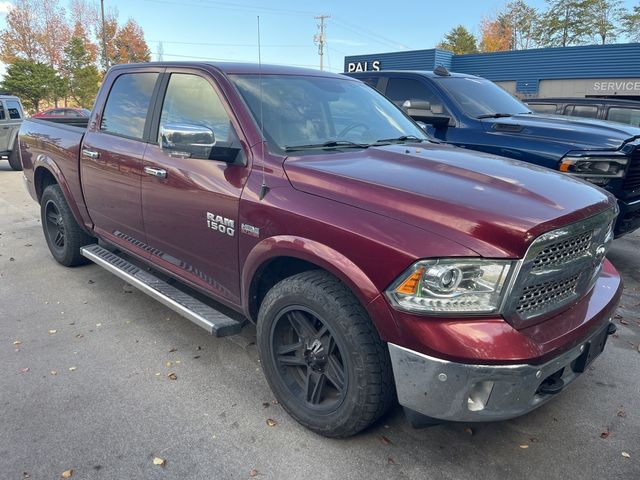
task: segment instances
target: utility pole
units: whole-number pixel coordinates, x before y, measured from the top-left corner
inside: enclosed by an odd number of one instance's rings
[[[320,16],[313,17],[321,22],[318,25],[318,34],[314,35],[314,42],[318,44],[318,52],[320,59],[320,70],[323,71],[323,64],[324,46],[326,42],[325,33],[325,20],[331,17],[328,15],[320,15]]]
[[[106,72],[109,67],[109,62],[107,57],[106,38],[105,22],[104,9],[104,0],[101,0],[101,13],[102,35],[102,44],[103,62],[103,66]]]
[[[164,61],[163,55],[164,53],[163,43],[161,40],[158,45],[157,57],[157,61],[161,62]]]

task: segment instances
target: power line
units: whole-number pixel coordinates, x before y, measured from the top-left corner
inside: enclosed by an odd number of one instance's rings
[[[205,46],[235,47],[246,47],[255,48],[255,43],[251,44],[243,43],[245,44],[223,43],[201,42],[170,41],[162,40],[149,40],[150,43],[161,42],[168,44],[182,45]],[[309,45],[293,44],[273,44],[269,45],[262,45],[262,48],[268,47],[271,48],[309,48]]]

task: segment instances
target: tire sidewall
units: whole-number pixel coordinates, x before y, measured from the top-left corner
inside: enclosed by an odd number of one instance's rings
[[[17,139],[13,150],[10,153],[8,159],[9,164],[11,168],[15,171],[22,171],[23,169],[21,162],[19,153],[17,149]]]
[[[285,280],[267,294],[260,310],[257,329],[258,346],[262,367],[268,383],[285,410],[302,424],[320,433],[324,430],[346,422],[355,415],[360,402],[359,395],[366,395],[366,386],[364,380],[364,360],[356,345],[353,345],[345,331],[344,317],[339,305],[329,297],[319,292],[313,296],[308,295],[313,289],[313,285],[299,286]],[[330,329],[342,356],[347,376],[347,390],[344,399],[332,412],[312,412],[291,395],[290,391],[281,378],[273,361],[271,339],[271,332],[279,313],[290,305],[301,305],[315,313]],[[285,287],[284,293],[279,287]]]
[[[74,256],[73,247],[69,239],[69,234],[75,226],[75,220],[69,214],[67,205],[59,186],[53,185],[46,188],[41,199],[41,221],[46,242],[52,255],[56,261],[64,265],[68,264]],[[53,203],[56,207],[61,215],[65,231],[65,243],[63,249],[58,249],[54,244],[48,233],[46,225],[46,208],[49,203]]]

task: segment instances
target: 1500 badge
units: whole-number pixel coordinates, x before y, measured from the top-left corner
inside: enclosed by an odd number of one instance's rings
[[[231,219],[209,212],[207,212],[207,226],[211,229],[230,236],[234,236],[235,232],[235,221]]]

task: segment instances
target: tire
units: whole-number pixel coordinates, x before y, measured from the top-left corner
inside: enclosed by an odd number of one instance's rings
[[[16,141],[13,149],[10,153],[8,159],[10,167],[15,171],[22,171],[23,169],[20,158],[18,149],[17,140]]]
[[[44,235],[50,251],[56,261],[61,264],[68,267],[80,265],[89,262],[80,254],[80,248],[91,243],[95,243],[95,239],[86,233],[76,222],[58,184],[47,186],[41,198],[41,218]]]
[[[259,311],[257,327],[258,349],[264,373],[275,396],[287,412],[302,425],[319,434],[329,437],[345,437],[353,435],[369,426],[384,414],[396,399],[389,354],[386,345],[380,338],[366,312],[352,293],[337,279],[325,271],[315,270],[301,273],[285,279],[274,286],[266,295]]]

